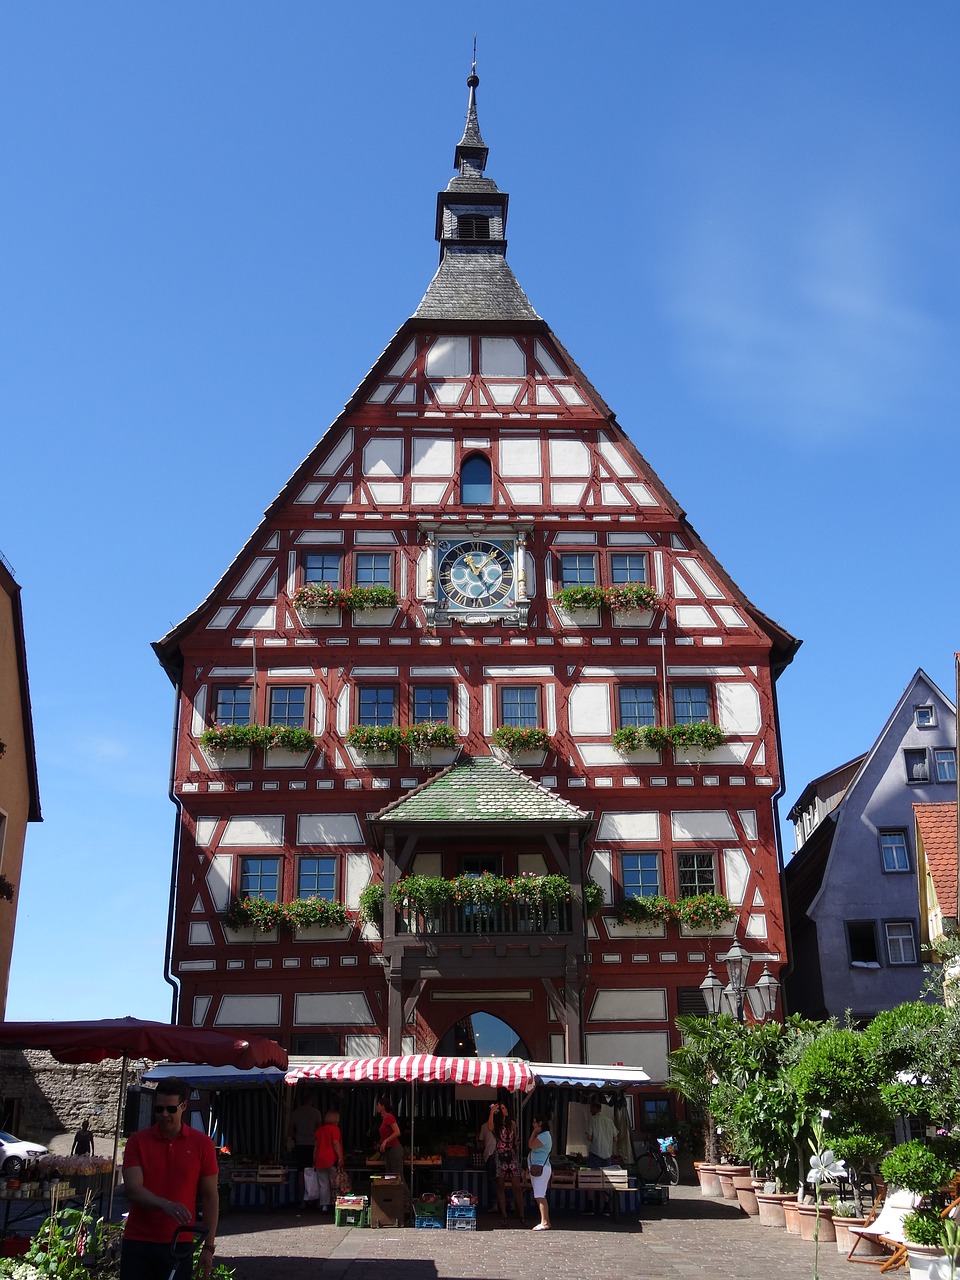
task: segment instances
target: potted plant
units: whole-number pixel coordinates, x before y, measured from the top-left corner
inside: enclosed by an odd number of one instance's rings
[[[542,764],[547,752],[551,750],[553,745],[549,734],[545,729],[538,727],[503,725],[493,731],[491,739],[496,754],[508,758],[513,764]]]
[[[920,1208],[907,1214],[904,1219],[903,1230],[908,1255],[911,1280],[953,1280],[956,1262],[956,1247],[951,1258],[945,1246],[956,1231],[956,1223],[941,1218],[939,1212],[930,1208]]]
[[[590,610],[596,610],[604,605],[604,592],[601,587],[593,585],[575,585],[558,589],[554,594],[554,601],[564,612],[573,613]]]
[[[692,724],[674,724],[668,727],[668,736],[675,755],[688,754],[694,750],[701,758],[709,751],[717,749],[725,743],[726,735],[719,726],[708,722],[701,722]]]
[[[716,931],[724,924],[734,919],[736,912],[726,897],[719,894],[698,894],[680,899],[676,905],[677,915],[681,924],[689,929]]]
[[[626,898],[616,907],[615,918],[618,924],[640,924],[654,922],[668,924],[676,922],[679,918],[678,905],[664,895],[657,894],[647,896]]]
[[[338,620],[340,611],[345,609],[353,613],[371,613],[384,610],[391,618],[399,602],[395,590],[385,586],[363,586],[341,587],[335,583],[305,583],[295,591],[292,603],[304,625],[311,626],[329,624]]]
[[[395,725],[355,725],[350,728],[345,739],[348,746],[353,749],[364,763],[395,763],[395,752],[405,741],[404,730]]]
[[[404,732],[404,740],[412,756],[425,764],[436,763],[448,764],[453,762],[459,750],[459,741],[455,729],[444,721],[428,721],[410,725]]]
[[[855,1238],[850,1232],[849,1228],[864,1225],[865,1218],[857,1212],[857,1205],[851,1200],[838,1199],[831,1202],[833,1224],[835,1233],[837,1250],[840,1254],[847,1255],[853,1246]]]
[[[610,586],[604,590],[604,603],[616,613],[624,614],[645,613],[655,608],[659,602],[655,589],[647,584],[630,582]]]
[[[255,747],[261,747],[268,751],[281,749],[299,757],[313,750],[316,742],[314,735],[308,730],[299,726],[273,725],[243,724],[214,725],[203,732],[199,739],[201,747],[208,751],[222,755],[232,752],[246,752]]]
[[[360,891],[358,908],[361,921],[382,931],[385,899],[385,887],[383,883],[371,881]]]
[[[656,726],[622,726],[615,730],[612,736],[612,744],[617,751],[626,758],[632,756],[636,756],[646,753],[656,753],[660,750],[651,742],[648,730]]]

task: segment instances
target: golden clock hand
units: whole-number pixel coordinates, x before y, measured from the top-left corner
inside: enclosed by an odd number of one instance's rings
[[[464,555],[463,559],[469,566],[471,570],[475,575],[479,576],[479,571],[471,555]]]

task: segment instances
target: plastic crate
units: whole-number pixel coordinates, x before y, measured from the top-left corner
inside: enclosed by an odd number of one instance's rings
[[[464,1205],[457,1205],[451,1204],[447,1206],[446,1214],[448,1221],[452,1218],[457,1219],[476,1219],[476,1208],[474,1204]]]
[[[368,1226],[368,1210],[364,1207],[352,1207],[348,1208],[335,1208],[335,1226],[361,1228]]]
[[[477,1220],[474,1212],[473,1217],[455,1216],[448,1210],[446,1225],[446,1230],[461,1231],[476,1231],[477,1227]]]
[[[417,1218],[430,1218],[441,1224],[445,1221],[446,1203],[442,1200],[428,1201],[417,1198],[413,1200],[414,1211]]]
[[[437,1229],[441,1230],[445,1229],[445,1224],[443,1220],[439,1218],[416,1216],[415,1221],[415,1229]]]

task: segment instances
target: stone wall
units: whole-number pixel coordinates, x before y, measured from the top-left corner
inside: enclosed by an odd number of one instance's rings
[[[8,1107],[10,1100],[19,1100],[18,1138],[38,1141],[47,1147],[59,1135],[73,1135],[85,1118],[96,1137],[112,1143],[123,1064],[120,1060],[109,1059],[100,1064],[67,1065],[57,1062],[48,1052],[39,1050],[0,1050],[0,1096]],[[143,1072],[154,1064],[150,1061],[139,1059],[128,1062],[127,1085],[138,1085]],[[97,1151],[110,1150],[97,1142]],[[60,1150],[63,1144],[54,1142],[55,1147]]]

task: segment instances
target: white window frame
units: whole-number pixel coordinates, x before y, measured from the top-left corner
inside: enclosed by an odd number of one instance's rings
[[[900,829],[890,829],[879,831],[879,841],[882,863],[882,869],[885,874],[896,874],[909,873],[911,869],[911,862],[906,830]],[[887,852],[889,845],[884,842],[892,838],[900,838],[905,865],[888,865]]]
[[[883,923],[888,965],[899,967],[918,964],[916,936],[913,922],[908,920],[890,920]],[[911,955],[905,958],[903,944],[909,934]],[[899,934],[891,934],[891,930],[901,930]]]
[[[936,710],[933,704],[919,704],[914,707],[915,723],[916,727],[922,729],[937,727],[937,721]]]
[[[956,751],[951,748],[936,748],[934,752],[935,769],[936,781],[944,783],[956,783],[957,779],[956,758]],[[941,771],[941,762],[946,766],[945,771]],[[950,776],[943,776],[945,772]]]

